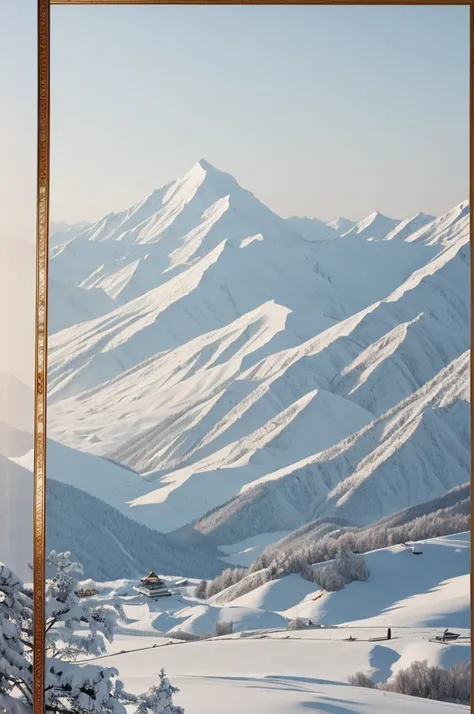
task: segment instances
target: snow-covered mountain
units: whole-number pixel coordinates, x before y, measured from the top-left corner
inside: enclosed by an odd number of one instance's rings
[[[425,516],[437,513],[439,518],[454,518],[459,515],[464,516],[469,516],[471,512],[470,498],[471,494],[470,482],[449,490],[440,497],[408,507],[372,523],[368,526],[359,528],[356,532],[361,536],[368,532],[386,534],[388,529],[392,529],[403,526],[413,528]],[[285,535],[279,540],[274,542],[266,549],[260,549],[255,558],[263,552],[273,557],[279,552],[289,552],[304,548],[330,534],[336,537],[348,530],[354,531],[344,519],[332,516],[326,516],[307,523],[303,526]],[[239,562],[235,554],[232,559]]]
[[[314,518],[329,514],[362,524],[438,495],[469,480],[469,206],[464,202],[439,218],[422,214],[400,221],[374,213],[358,223],[279,218],[229,176],[202,160],[184,176],[151,194],[142,202],[85,227],[66,242],[52,244],[50,269],[56,297],[50,303],[48,435],[56,442],[47,452],[54,478],[75,485],[67,474],[88,473],[80,488],[107,501],[130,518],[164,533],[197,521],[195,530],[215,536],[220,545],[261,533],[294,529]],[[128,492],[120,487],[124,473],[134,488]]]
[[[348,232],[355,225],[355,221],[353,221],[344,217],[339,217],[327,223],[328,227],[329,227],[335,230],[338,236],[340,236]]]
[[[356,225],[355,221],[352,221],[344,217],[340,217],[329,222],[325,222],[315,218],[293,216],[285,220],[289,227],[308,241],[315,241],[315,242],[333,239],[341,236],[347,233]]]
[[[50,234],[51,236],[60,232],[64,232],[68,231],[75,232],[76,234],[85,228],[90,224],[84,221],[74,224],[70,224],[63,221],[51,221],[49,225]]]
[[[55,479],[55,471],[50,470],[47,479],[47,549],[59,552],[69,551],[83,566],[89,577],[102,579],[115,578],[138,578],[153,568],[170,574],[183,572],[196,577],[214,577],[222,569],[217,550],[198,537],[191,543],[172,535],[160,534],[123,515],[118,509],[80,488],[81,480],[77,472],[70,474],[65,469],[61,474],[68,479],[64,483]],[[6,458],[0,454],[0,478],[2,485],[2,497],[0,501],[0,529],[1,561],[7,563],[24,579],[31,581],[31,570],[29,566],[33,557],[33,539],[32,518],[26,516],[33,513],[33,480],[31,470],[23,467],[20,460]],[[94,458],[83,453],[77,462],[84,467]],[[100,474],[97,470],[90,475],[100,481]],[[67,460],[63,458],[63,466],[67,469]],[[109,483],[111,494],[115,484]],[[83,477],[89,473],[84,469]],[[120,467],[115,467],[116,474]]]
[[[398,225],[401,221],[388,217],[377,211],[375,211],[368,216],[355,224],[345,235],[353,234],[370,240],[375,240],[383,238]]]
[[[87,227],[89,223],[84,221],[74,224],[69,224],[65,222],[57,222],[51,221],[49,225],[49,242],[51,248],[56,248],[63,245],[71,240]]]
[[[338,225],[336,221],[334,226],[317,219],[305,217],[292,216],[286,220],[289,227],[294,231],[302,236],[309,241],[321,241],[339,237],[345,231],[339,231],[336,226]],[[340,219],[343,221],[346,219]]]
[[[294,529],[315,518],[334,516],[350,524],[365,525],[404,507],[441,495],[448,490],[465,482],[470,462],[469,423],[469,353],[466,352],[413,394],[354,434],[328,449],[269,474],[243,489],[238,496],[199,521],[195,526],[197,530],[212,536],[217,543],[234,543],[259,533]]]

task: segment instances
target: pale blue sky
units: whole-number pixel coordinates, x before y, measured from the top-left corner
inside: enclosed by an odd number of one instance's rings
[[[468,7],[368,7],[300,6],[286,7],[72,6],[52,8],[52,217],[59,221],[91,220],[140,200],[153,189],[182,174],[202,157],[231,174],[281,215],[301,214],[330,219],[342,214],[357,220],[375,209],[399,218],[421,211],[440,214],[468,196],[468,70],[469,14]],[[35,22],[35,16],[19,21],[17,37],[10,27],[7,43],[0,28],[0,57],[15,50],[23,85],[12,85],[13,112],[2,120],[2,133],[20,114],[23,131],[34,118],[24,108],[31,108],[36,75],[30,71],[36,49],[26,44]]]

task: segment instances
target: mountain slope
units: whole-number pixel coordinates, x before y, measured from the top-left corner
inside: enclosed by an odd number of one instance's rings
[[[322,241],[332,239],[337,237],[342,233],[339,233],[336,227],[314,218],[293,216],[286,219],[287,225],[296,233],[300,234],[306,241]]]
[[[378,518],[393,509],[406,507],[466,481],[465,464],[469,444],[465,384],[469,345],[469,206],[463,202],[438,218],[422,214],[400,221],[375,212],[343,233],[317,219],[281,219],[231,177],[201,160],[187,174],[150,194],[143,202],[82,228],[52,249],[51,272],[57,309],[49,343],[48,429],[54,440],[69,448],[64,461],[78,486],[84,455],[92,455],[84,488],[100,498],[111,498],[116,508],[155,529],[174,530],[216,509],[210,529],[227,534],[220,544],[273,530],[291,530],[320,515],[359,521],[364,488],[371,497],[367,518]],[[246,533],[247,519],[237,526],[229,501],[251,517],[253,531]],[[50,447],[51,468],[62,478],[58,446]],[[255,494],[269,505],[265,514],[252,504]],[[436,442],[443,461],[433,463]],[[438,392],[443,405],[435,405]]]
[[[195,545],[184,543],[182,539],[159,534],[128,518],[104,501],[68,484],[56,481],[49,471],[46,492],[47,549],[61,552],[68,550],[83,565],[88,577],[100,579],[141,577],[152,569],[171,575],[182,573],[197,577],[214,577],[223,567],[210,546],[202,539],[195,539]],[[28,563],[32,563],[33,551],[32,515],[33,511],[33,481],[31,472],[0,455],[0,476],[2,484],[2,497],[0,501],[0,562],[4,562],[29,583],[32,576]],[[101,476],[95,471],[96,480]]]
[[[320,625],[344,624],[360,627],[438,627],[469,628],[470,622],[469,605],[470,533],[460,533],[452,536],[430,539],[418,545],[422,556],[414,557],[411,549],[398,545],[370,552],[364,556],[370,572],[367,582],[353,582],[337,592],[325,593],[318,599],[313,598],[320,590],[317,585],[309,583],[294,575],[286,576],[263,585],[249,593],[227,602],[232,605],[265,610],[275,610],[292,619],[297,617],[308,618]],[[292,593],[298,583],[301,591],[306,584],[307,589],[300,602],[292,604],[296,598]]]
[[[84,289],[71,282],[51,277],[48,282],[48,330],[50,335],[74,325],[106,314],[115,308],[115,303],[101,288]]]
[[[290,467],[269,475],[234,499],[202,519],[193,528],[209,536],[218,544],[236,543],[255,534],[281,530],[292,530],[313,519],[334,517],[355,525],[363,525],[408,506],[423,502],[428,496],[440,496],[451,488],[465,483],[469,475],[470,447],[467,427],[469,410],[469,351],[462,355],[422,388],[357,433],[333,447]]]
[[[147,492],[147,483],[139,474],[107,460],[85,452],[77,451],[48,438],[46,446],[46,459],[48,478],[80,489],[118,509],[123,515],[128,515],[130,510],[129,503],[140,495]],[[32,450],[24,456],[10,459],[17,464],[32,473],[34,466],[34,454]]]
[[[457,515],[469,515],[471,511],[470,494],[470,482],[451,489],[439,497],[409,507],[373,522],[367,527],[358,528],[356,532],[359,536],[369,531],[375,532],[409,525],[414,526],[414,522],[421,517],[441,511],[441,517],[448,519]],[[268,556],[279,552],[301,549],[306,545],[317,541],[330,533],[337,537],[346,531],[354,532],[353,528],[348,527],[347,522],[340,518],[328,516],[310,522],[270,544],[264,551]]]
[[[356,222],[351,220],[344,217],[339,217],[327,223],[328,227],[329,227],[335,230],[338,236],[340,236],[348,232],[354,227]]]
[[[169,536],[160,534],[122,515],[117,509],[77,488],[49,478],[47,486],[47,549],[59,551],[70,550],[73,558],[82,563],[86,576],[100,581],[120,578],[137,579],[144,576],[152,569],[162,574],[177,575],[184,573],[191,577],[212,577],[221,571],[222,566],[212,549],[207,547],[204,542],[194,546]],[[74,524],[74,538],[71,542],[71,528]]]
[[[369,239],[379,239],[383,238],[399,224],[399,220],[387,217],[377,211],[375,211],[365,218],[358,222],[343,235],[356,235],[360,238]]]
[[[69,400],[61,400],[50,409],[50,433],[74,447],[96,451],[145,474],[154,487],[136,498],[134,505],[157,510],[163,529],[176,528],[237,495],[239,490],[282,468],[297,468],[297,463],[359,430],[424,385],[468,347],[468,274],[467,235],[463,233],[460,239],[443,250],[382,301],[324,331],[303,344],[264,355],[287,326],[287,310],[270,303],[223,328],[196,339],[175,350],[163,352],[109,382]],[[423,480],[415,487],[424,501],[428,495]],[[410,449],[406,454],[407,463],[412,458]],[[426,425],[420,428],[428,439]],[[409,499],[399,507],[413,503]]]

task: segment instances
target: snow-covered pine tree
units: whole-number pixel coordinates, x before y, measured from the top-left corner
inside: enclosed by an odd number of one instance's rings
[[[54,550],[46,558],[47,583],[46,588],[46,621],[47,655],[60,660],[73,661],[81,654],[88,654],[92,656],[98,656],[106,652],[106,641],[111,643],[119,621],[124,615],[121,603],[117,600],[111,605],[100,604],[96,598],[79,599],[76,594],[79,589],[79,583],[76,576],[83,573],[81,565],[71,561],[69,552],[57,554]]]
[[[135,714],[147,714],[150,712],[153,714],[184,714],[184,709],[173,704],[172,695],[180,690],[172,686],[166,676],[164,669],[160,670],[160,682],[159,686],[154,686],[149,689],[148,693],[137,697],[138,706]]]
[[[32,657],[32,640],[33,636],[32,625],[33,604],[31,594],[27,592],[21,580],[6,566],[0,563],[0,710],[12,714],[30,714],[33,688]]]
[[[98,655],[106,651],[106,640],[111,642],[122,613],[121,604],[104,605],[96,600],[80,601],[76,594],[78,583],[75,575],[81,571],[80,565],[70,561],[70,554],[51,552],[47,559],[48,578],[46,596],[46,653],[45,710],[54,714],[89,714],[93,712],[107,714],[126,714],[125,705],[136,705],[135,714],[182,714],[183,710],[173,705],[172,696],[176,689],[172,687],[162,671],[159,686],[152,687],[147,694],[137,695],[127,693],[116,669],[95,664],[79,663],[75,660],[81,655]],[[32,654],[33,648],[33,617],[32,594],[9,568],[0,563],[0,711],[9,714],[33,714]]]

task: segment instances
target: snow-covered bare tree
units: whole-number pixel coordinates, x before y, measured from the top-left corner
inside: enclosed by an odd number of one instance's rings
[[[306,621],[299,617],[297,617],[297,618],[288,622],[287,629],[290,630],[300,630],[304,629],[308,627],[307,621]]]
[[[218,637],[233,634],[233,621],[224,621],[222,620],[215,623],[215,635]]]
[[[207,590],[207,581],[205,580],[201,580],[199,584],[196,586],[195,593],[195,597],[199,599],[204,599],[206,598]]]
[[[81,572],[80,565],[70,561],[70,554],[52,552],[47,559],[46,622],[46,653],[45,710],[54,714],[90,714],[94,712],[105,714],[126,714],[125,705],[135,705],[135,714],[182,714],[183,710],[173,705],[172,696],[176,689],[172,687],[162,671],[159,685],[151,688],[148,693],[140,695],[127,693],[116,669],[96,664],[77,662],[78,656],[91,655],[96,656],[106,651],[106,641],[112,642],[122,612],[120,604],[105,605],[92,598],[82,601],[77,597],[78,582],[75,576]],[[9,568],[0,563],[0,712],[11,714],[32,714],[33,708],[32,652],[33,648],[33,615],[32,594]]]
[[[413,662],[407,669],[400,670],[386,682],[375,684],[366,673],[358,672],[349,678],[348,682],[354,686],[372,688],[434,700],[463,704],[470,704],[471,696],[471,665],[470,661],[465,662],[459,661],[450,667],[442,667],[438,665],[429,667],[426,660]]]

